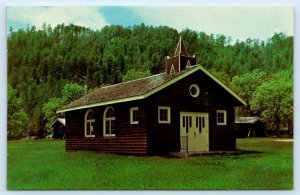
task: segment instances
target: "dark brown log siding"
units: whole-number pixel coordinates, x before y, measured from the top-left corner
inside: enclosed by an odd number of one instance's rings
[[[134,102],[124,103],[113,105],[107,105],[113,107],[115,111],[116,117],[116,137],[103,137],[103,113],[106,107],[107,106],[93,108],[95,115],[95,138],[88,138],[84,137],[84,118],[85,114],[88,109],[81,110],[68,112],[66,113],[67,123],[66,150],[85,150],[98,151],[118,153],[135,154],[143,155],[147,153],[147,144],[145,124],[146,115],[145,110],[146,109],[139,105],[142,104],[138,101]],[[130,124],[130,107],[139,107],[139,124]]]
[[[198,112],[209,113],[209,151],[231,150],[235,150],[234,118],[234,105],[236,104],[236,100],[217,84],[204,74],[202,72],[198,72],[191,75],[155,94],[146,100],[147,110],[148,115],[147,120],[148,140],[148,150],[149,154],[160,154],[172,151],[180,151],[180,111],[193,112]],[[171,110],[171,124],[158,124],[158,106],[170,106]],[[227,126],[218,126],[216,120],[216,110],[227,110]],[[200,95],[196,98],[191,97],[189,93],[189,86],[194,83],[198,84],[200,88]]]
[[[234,106],[241,104],[218,84],[201,71],[198,71],[158,92],[144,100],[134,101],[111,105],[114,109],[116,114],[116,136],[111,138],[103,137],[103,113],[106,106],[98,107],[93,108],[96,118],[96,138],[84,138],[84,116],[87,109],[76,111],[66,112],[66,132],[67,130],[66,147],[67,150],[91,150],[118,153],[135,154],[151,154],[149,155],[163,154],[172,151],[180,151],[180,111],[191,112],[198,112],[209,113],[209,151],[235,150],[236,144],[234,129]],[[171,124],[158,124],[158,106],[169,106],[171,109]],[[217,110],[227,110],[227,125],[223,126],[218,126],[216,120],[216,114]],[[139,124],[135,125],[130,125],[130,107],[139,107]],[[189,93],[189,86],[194,83],[198,84],[200,88],[200,95],[196,98],[191,97]]]

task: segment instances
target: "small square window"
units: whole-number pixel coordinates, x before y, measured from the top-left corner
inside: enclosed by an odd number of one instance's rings
[[[226,114],[227,116],[226,110],[217,110],[217,125],[227,125],[227,118]]]
[[[134,108],[130,108],[130,124],[138,124],[139,123],[138,118],[138,107],[132,107]]]
[[[58,133],[61,134],[63,133],[63,126],[59,126],[58,129]]]
[[[158,109],[158,123],[169,123],[171,122],[170,117],[170,107],[163,106],[159,106]]]

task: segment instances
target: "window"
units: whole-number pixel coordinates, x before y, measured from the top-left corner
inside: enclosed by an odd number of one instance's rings
[[[115,122],[115,112],[113,108],[109,106],[110,107],[108,107],[104,110],[103,119],[103,135],[106,136],[115,136],[115,131],[116,127]]]
[[[170,117],[170,107],[163,106],[159,106],[158,109],[158,123],[169,123],[171,122]]]
[[[217,125],[227,125],[227,119],[226,114],[227,116],[226,111],[227,110],[217,110]]]
[[[58,134],[62,134],[63,132],[63,126],[58,126]]]
[[[183,116],[182,119],[182,123],[184,128],[186,128],[186,133],[188,133],[189,127],[189,123],[190,125],[189,121],[189,117],[187,116]]]
[[[195,98],[199,96],[200,92],[200,89],[198,85],[196,84],[192,84],[189,89],[189,92],[191,96]]]
[[[95,137],[95,118],[93,110],[89,109],[89,111],[88,109],[85,115],[85,137]]]
[[[130,108],[130,124],[138,124],[139,123],[138,118],[138,107],[132,107],[134,108]]]

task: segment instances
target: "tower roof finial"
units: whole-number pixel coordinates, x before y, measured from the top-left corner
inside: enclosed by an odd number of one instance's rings
[[[182,55],[188,56],[187,50],[186,49],[182,40],[182,37],[180,36],[177,46],[175,51],[174,56],[178,56],[181,52]]]

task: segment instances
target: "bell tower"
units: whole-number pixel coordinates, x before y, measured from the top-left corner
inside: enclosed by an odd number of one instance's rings
[[[165,68],[166,74],[172,74],[177,73],[185,69],[189,66],[197,64],[196,63],[196,57],[194,56],[189,56],[187,51],[185,47],[181,36],[180,36],[175,52],[173,57],[167,56],[165,59]]]

